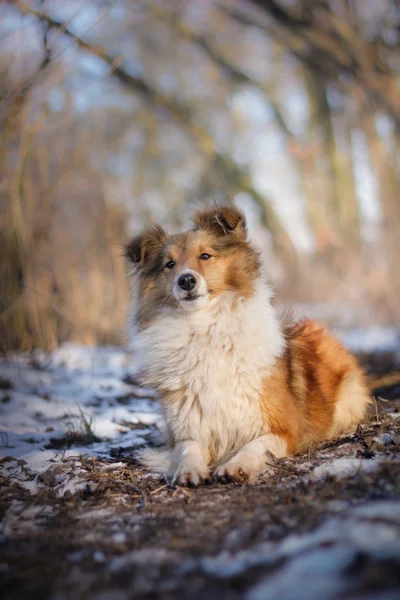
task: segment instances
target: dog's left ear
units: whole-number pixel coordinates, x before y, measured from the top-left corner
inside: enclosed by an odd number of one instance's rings
[[[228,206],[226,207],[220,207],[212,209],[208,209],[198,212],[193,219],[196,228],[209,230],[218,235],[231,235],[233,234],[245,240],[247,236],[247,227],[246,220],[242,212],[236,208]]]
[[[134,237],[125,247],[125,256],[132,262],[142,268],[148,266],[152,265],[160,254],[168,238],[166,233],[160,226],[156,225],[151,227],[142,233]]]

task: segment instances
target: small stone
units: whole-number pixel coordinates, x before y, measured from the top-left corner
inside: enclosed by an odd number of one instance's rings
[[[93,558],[95,562],[104,562],[105,560],[105,554],[101,551],[97,551],[93,553]]]
[[[123,533],[117,533],[113,535],[112,534],[112,539],[115,544],[124,544],[126,540],[126,535]]]

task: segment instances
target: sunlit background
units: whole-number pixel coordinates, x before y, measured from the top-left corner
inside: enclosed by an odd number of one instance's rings
[[[400,8],[397,0],[129,0],[0,0],[0,344],[3,349],[50,348],[67,339],[88,343],[123,343],[129,293],[122,247],[129,236],[155,221],[175,230],[186,225],[192,206],[207,200],[234,202],[246,212],[252,237],[262,250],[279,305],[294,305],[298,314],[309,314],[340,328],[397,324],[400,319],[400,275],[398,267],[400,243],[400,110],[399,75]]]

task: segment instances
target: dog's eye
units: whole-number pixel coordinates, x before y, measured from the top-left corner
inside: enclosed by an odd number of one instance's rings
[[[165,266],[166,269],[171,269],[175,266],[175,262],[172,260],[168,262],[167,262]]]
[[[211,258],[211,257],[212,256],[207,253],[203,253],[202,255],[201,253],[200,259],[203,260],[207,260]]]

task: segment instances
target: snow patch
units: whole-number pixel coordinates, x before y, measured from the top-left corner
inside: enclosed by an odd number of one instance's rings
[[[315,468],[310,475],[311,479],[318,480],[323,479],[329,476],[336,477],[349,477],[361,472],[371,472],[379,466],[379,460],[365,459],[361,459],[353,457],[341,457],[320,465]]]
[[[0,459],[10,458],[0,463],[0,470],[9,482],[25,488],[33,495],[38,493],[43,486],[41,477],[49,477],[49,469],[59,466],[61,471],[51,484],[57,495],[76,492],[86,487],[87,481],[80,480],[81,468],[80,456],[107,459],[107,469],[113,468],[108,464],[114,455],[122,456],[124,452],[129,456],[133,449],[145,446],[148,438],[155,437],[160,420],[159,404],[153,391],[124,383],[132,368],[130,354],[118,348],[97,348],[68,343],[49,354],[37,350],[33,355],[15,354],[7,359],[0,359],[0,375],[12,383],[7,403],[0,403]],[[68,460],[76,460],[75,469],[63,469]]]

